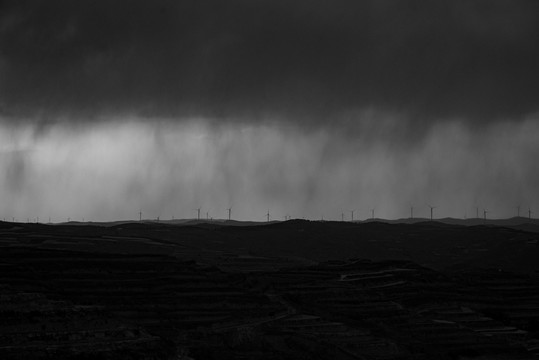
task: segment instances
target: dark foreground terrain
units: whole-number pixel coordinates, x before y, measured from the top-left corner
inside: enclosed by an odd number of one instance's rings
[[[215,224],[198,224],[191,226],[151,223],[108,226],[83,226],[0,223],[0,359],[382,359],[534,359],[539,357],[539,234],[515,228],[451,225],[433,222],[406,224],[289,221],[262,226],[227,226]]]

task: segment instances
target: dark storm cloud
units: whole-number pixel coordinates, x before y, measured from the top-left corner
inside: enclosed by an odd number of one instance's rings
[[[0,13],[0,113],[9,118],[85,118],[104,115],[133,114],[145,117],[178,117],[201,116],[228,118],[267,116],[315,122],[341,118],[349,111],[371,109],[400,114],[400,118],[421,119],[465,118],[480,123],[491,119],[520,117],[538,110],[539,86],[539,2],[532,0],[382,1],[231,0],[227,1],[17,1],[2,2]]]

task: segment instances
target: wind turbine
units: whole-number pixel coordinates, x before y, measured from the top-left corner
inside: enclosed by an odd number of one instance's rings
[[[413,213],[414,208],[412,205],[410,208],[410,218],[413,219],[414,218]]]
[[[271,221],[269,220],[270,218],[269,208],[266,215],[267,219],[267,222]]]
[[[200,207],[196,209],[197,211],[197,220],[200,220],[200,212],[201,208]]]
[[[433,206],[427,204],[427,205],[430,209],[430,220],[433,221],[433,209],[437,208]]]
[[[140,208],[139,213],[139,222],[141,222],[142,218],[142,212]]]
[[[206,212],[206,220],[209,220],[209,212]]]
[[[487,214],[489,211],[488,212],[485,208],[483,212],[484,214],[484,221],[485,223],[487,219],[486,215],[487,217]]]
[[[231,207],[227,209],[228,211],[228,220],[231,220]]]
[[[353,223],[354,219],[354,211],[356,210],[350,210],[351,214],[351,220]]]
[[[372,208],[371,211],[371,219],[374,220],[374,218],[375,208]]]

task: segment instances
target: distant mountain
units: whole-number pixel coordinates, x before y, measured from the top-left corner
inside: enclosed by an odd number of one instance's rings
[[[214,219],[210,220],[204,219],[172,219],[168,220],[144,219],[140,221],[136,220],[122,220],[106,222],[93,222],[89,221],[87,222],[73,221],[57,223],[50,223],[50,225],[69,225],[78,226],[83,225],[104,226],[108,227],[134,223],[137,224],[161,224],[174,225],[189,226],[205,224],[232,226],[247,226],[266,225],[279,222],[280,221],[262,221],[258,222],[254,221],[240,221],[236,220]]]
[[[539,232],[539,219],[520,217],[515,217],[504,219],[492,219],[474,218],[462,219],[449,217],[447,218],[434,219],[432,223],[467,226],[480,226],[484,225],[488,226],[509,227],[515,229],[533,232]],[[359,221],[361,223],[367,223],[375,221],[393,224],[417,224],[426,222],[431,223],[430,219],[424,218],[403,218],[394,220],[379,219]]]
[[[375,260],[400,260],[413,261],[423,266],[438,270],[450,269],[491,268],[522,272],[539,272],[539,242],[538,225],[526,224],[511,226],[496,226],[494,221],[486,225],[474,225],[473,221],[468,220],[468,226],[449,224],[453,219],[443,219],[439,221],[427,221],[418,218],[415,224],[381,221],[353,222],[293,220],[282,222],[258,223],[231,221],[212,222],[190,221],[179,224],[169,224],[165,222],[140,222],[136,221],[108,223],[109,226],[94,226],[90,224],[74,223],[53,226],[40,224],[20,223],[0,223],[4,233],[0,240],[0,246],[17,246],[25,244],[44,249],[63,249],[71,251],[85,251],[105,253],[172,254],[179,258],[219,266],[236,266],[238,262],[244,264],[253,261],[257,263],[266,259],[278,259],[279,264],[306,263],[354,258]]]
[[[504,219],[496,219],[470,218],[464,219],[447,217],[445,218],[437,218],[433,219],[433,222],[445,223],[445,224],[469,226],[484,225],[507,226],[519,226],[529,224],[539,225],[539,219],[534,219],[536,218],[529,219],[525,217],[515,217]],[[376,218],[374,219],[368,219],[361,221],[354,221],[359,223],[377,222],[394,223],[413,224],[431,221],[429,218],[411,218],[389,219],[384,219]]]

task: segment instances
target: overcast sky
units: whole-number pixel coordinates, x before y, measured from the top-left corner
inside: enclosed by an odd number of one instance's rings
[[[230,206],[236,219],[263,220],[268,209],[274,218],[295,217],[339,219],[353,208],[357,218],[365,219],[375,207],[377,216],[388,218],[407,217],[412,205],[417,216],[428,216],[428,204],[436,206],[435,216],[473,217],[477,208],[490,210],[489,217],[509,217],[539,206],[539,2],[535,0],[325,1],[308,0],[78,1],[14,1],[0,1],[0,218],[64,220],[68,219],[106,220],[138,218],[139,208],[147,218],[194,217],[199,206],[212,217],[224,219]]]

